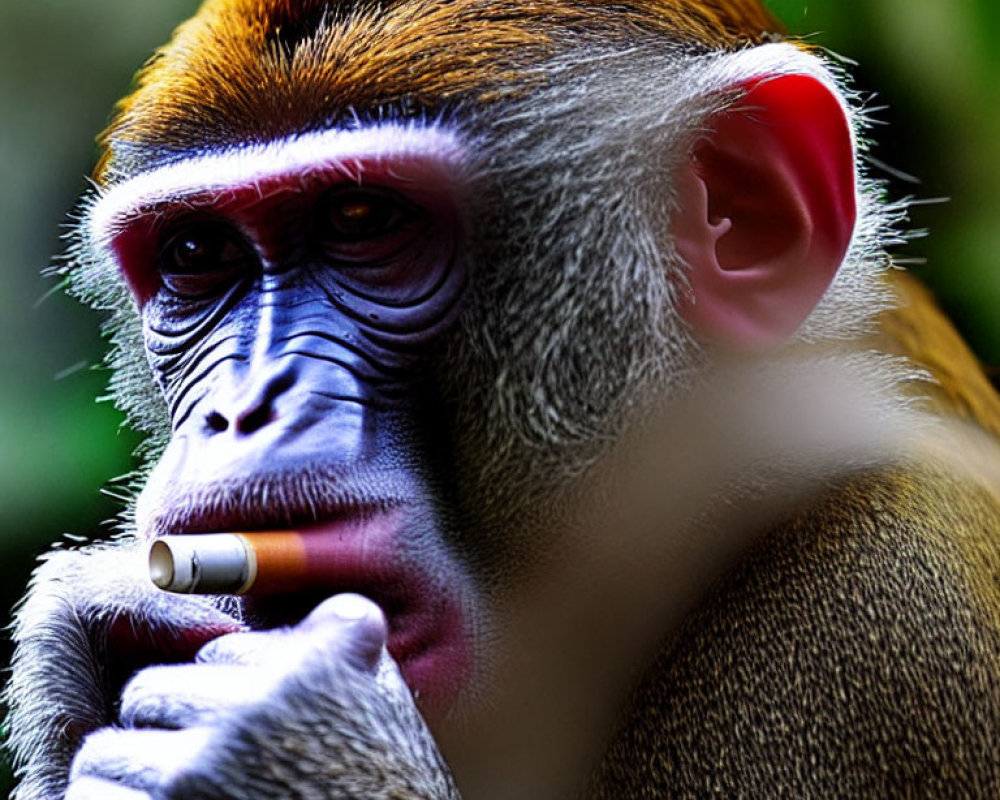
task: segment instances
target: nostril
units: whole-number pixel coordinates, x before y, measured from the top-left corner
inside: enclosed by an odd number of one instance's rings
[[[227,430],[229,426],[228,420],[220,413],[213,411],[206,415],[206,426],[213,432],[221,433]]]
[[[249,413],[239,418],[236,424],[236,430],[242,434],[251,434],[267,425],[273,419],[273,412],[270,402],[259,406]]]
[[[206,401],[207,408],[204,417],[204,430],[208,436],[230,431],[232,436],[238,437],[254,435],[280,418],[279,399],[296,384],[296,371],[287,367],[279,373],[271,375],[260,381],[252,375],[246,380],[220,386]]]
[[[250,435],[264,428],[277,418],[276,401],[292,388],[296,380],[296,371],[291,368],[287,368],[269,377],[257,391],[250,394],[242,412],[236,415],[234,422],[235,433],[244,435]]]

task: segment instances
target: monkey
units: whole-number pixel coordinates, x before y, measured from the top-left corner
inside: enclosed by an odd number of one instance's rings
[[[1000,401],[931,299],[890,267],[901,214],[863,169],[865,112],[838,68],[812,49],[788,39],[759,0],[451,0],[208,0],[143,69],[101,139],[93,191],[82,200],[65,270],[74,295],[108,314],[112,391],[133,425],[149,434],[147,469],[118,540],[46,556],[14,622],[15,654],[5,696],[20,800],[114,798],[801,797],[990,797],[1000,793],[1000,508],[996,454]],[[208,597],[162,593],[146,574],[145,547],[163,536],[293,529],[334,551],[322,590]]]

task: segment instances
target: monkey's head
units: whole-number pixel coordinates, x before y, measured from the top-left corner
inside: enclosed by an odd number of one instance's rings
[[[582,475],[635,418],[665,396],[685,392],[721,356],[743,358],[856,335],[881,302],[870,278],[885,265],[869,251],[880,224],[870,194],[857,192],[851,113],[825,64],[804,48],[776,41],[776,25],[757,0],[634,0],[612,4],[583,0],[328,1],[210,0],[146,66],[103,137],[96,192],[86,202],[70,269],[78,294],[111,314],[113,391],[135,425],[151,433],[158,461],[135,506],[139,537],[284,528],[305,529],[341,554],[324,568],[330,591],[358,590],[382,604],[390,621],[390,648],[428,709],[445,709],[472,676],[496,606],[531,564],[552,554]],[[292,616],[287,598],[257,598],[246,609],[263,624]]]

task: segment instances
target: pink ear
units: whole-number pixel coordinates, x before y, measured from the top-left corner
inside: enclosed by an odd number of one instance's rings
[[[738,350],[767,348],[783,342],[800,326],[824,294],[848,250],[856,217],[853,148],[848,121],[836,97],[817,79],[799,74],[765,79],[754,84],[737,105],[709,121],[711,133],[696,145],[691,160],[681,169],[676,181],[680,207],[671,224],[678,252],[689,267],[690,294],[682,300],[680,312],[701,338]]]

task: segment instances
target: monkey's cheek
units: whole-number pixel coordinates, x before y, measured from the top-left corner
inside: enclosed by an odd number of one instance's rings
[[[102,729],[88,736],[73,762],[70,773],[70,787],[66,797],[75,800],[94,797],[109,800],[143,797],[145,792],[155,796],[157,791],[169,785],[176,776],[198,762],[208,750],[212,731],[208,728],[192,728],[180,731]]]

